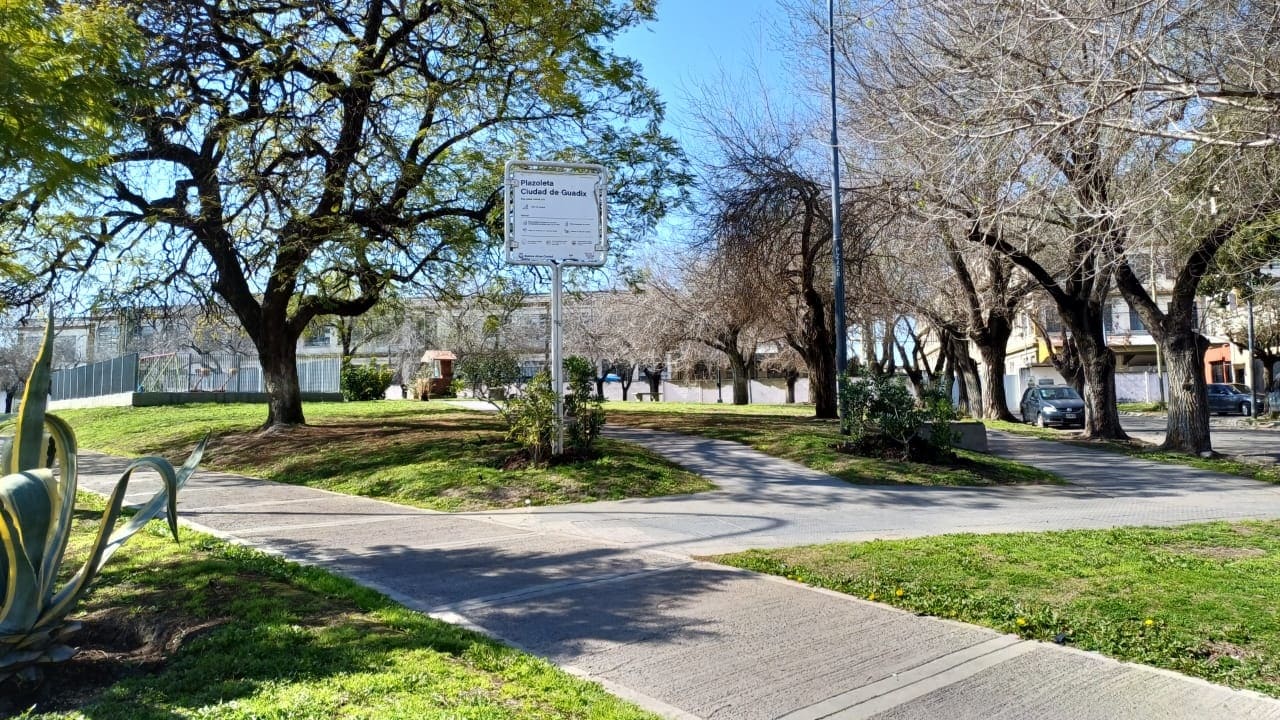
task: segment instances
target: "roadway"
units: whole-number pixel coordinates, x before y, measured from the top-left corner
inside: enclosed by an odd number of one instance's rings
[[[1242,418],[1235,416],[1221,416],[1213,415],[1210,420],[1211,426],[1211,439],[1213,447],[1218,452],[1255,462],[1280,463],[1280,429],[1242,427]],[[1121,416],[1122,426],[1131,437],[1155,444],[1163,443],[1167,420],[1164,414]],[[1067,430],[1058,432],[1073,434],[1079,431]]]

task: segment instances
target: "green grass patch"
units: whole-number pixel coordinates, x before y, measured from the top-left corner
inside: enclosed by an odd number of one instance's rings
[[[307,404],[308,426],[262,433],[257,430],[266,414],[260,405],[197,405],[139,408],[100,408],[59,412],[73,426],[83,447],[126,456],[152,454],[181,459],[205,432],[214,435],[202,467],[377,498],[446,512],[658,496],[711,490],[714,485],[635,445],[600,439],[591,458],[548,467],[506,466],[518,448],[506,440],[503,422],[493,414],[461,410],[441,404],[410,401]]]
[[[1132,403],[1117,403],[1118,410],[1122,412],[1147,413],[1155,413],[1164,412],[1167,408],[1166,404],[1161,402],[1136,402]]]
[[[715,558],[721,562],[895,605],[917,613],[961,620],[1040,640],[1060,640],[1077,647],[1280,696],[1280,521],[1200,524],[1175,528],[1135,528],[998,535],[962,535],[748,552]]]
[[[1088,440],[1083,439],[1076,433],[996,420],[983,420],[988,429],[1001,431],[1119,453],[1136,458],[1169,464],[1180,465],[1272,483],[1280,484],[1280,469],[1277,465],[1250,462],[1226,456],[1207,458],[1162,450],[1149,444],[1136,440],[1127,442]]]
[[[165,639],[162,659],[151,657],[145,667],[133,667],[137,653],[120,652],[111,659],[122,677],[95,688],[85,667],[103,671],[102,659],[82,658],[50,671],[49,681],[76,684],[77,700],[53,713],[42,703],[30,717],[108,720],[168,720],[175,717],[328,719],[563,718],[639,719],[653,717],[589,683],[565,674],[548,663],[462,629],[409,610],[372,591],[318,569],[304,567],[183,529],[181,545],[174,544],[158,521],[152,523],[107,565],[80,611],[87,631],[110,637],[113,626],[120,633]],[[96,526],[96,513],[80,513],[72,552],[82,552]],[[82,506],[101,508],[101,498],[82,498]]]
[[[749,406],[614,402],[606,405],[610,424],[656,429],[740,442],[767,454],[793,461],[857,484],[895,484],[973,486],[1062,482],[1054,474],[987,454],[957,450],[960,461],[955,467],[863,457],[836,451],[833,447],[841,438],[837,421],[812,418],[812,406]]]

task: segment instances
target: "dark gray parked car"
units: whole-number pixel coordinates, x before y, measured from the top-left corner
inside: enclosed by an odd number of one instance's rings
[[[1234,413],[1244,415],[1250,415],[1252,398],[1248,386],[1241,384],[1212,383],[1207,385],[1208,404],[1210,412],[1217,412],[1221,414]]]
[[[1053,426],[1073,426],[1084,427],[1084,402],[1073,388],[1065,386],[1037,386],[1026,389],[1020,404],[1023,422],[1033,423],[1040,427]]]

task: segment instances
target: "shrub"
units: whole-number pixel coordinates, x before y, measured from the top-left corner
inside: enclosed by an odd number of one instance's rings
[[[556,428],[555,404],[556,396],[549,371],[544,369],[528,382],[520,395],[510,398],[500,410],[508,426],[508,439],[518,443],[528,453],[531,463],[543,463],[552,457],[553,439]],[[565,424],[564,429],[564,450],[566,455],[579,456],[586,454],[598,436],[604,423],[603,404],[596,398],[593,387],[594,373],[590,362],[578,356],[572,356],[564,360],[565,375],[568,379],[569,390],[564,401]]]
[[[513,354],[500,350],[469,353],[459,358],[455,365],[456,382],[461,381],[461,387],[470,389],[474,397],[478,399],[499,400],[505,397],[505,391],[508,386],[518,383],[522,376],[519,362]],[[504,392],[501,396],[495,390]]]
[[[925,385],[920,399],[925,421],[930,428],[929,443],[940,452],[949,453],[959,439],[959,432],[954,429],[951,423],[959,418],[960,414],[952,402],[946,387],[940,381],[934,380]]]
[[[510,398],[500,411],[508,427],[507,438],[518,444],[528,453],[530,462],[537,464],[546,462],[552,455],[552,434],[555,430],[555,395],[550,374],[546,369],[536,374],[525,387],[521,395]]]
[[[878,373],[856,379],[843,375],[839,378],[838,389],[842,431],[849,436],[848,445],[860,451],[883,447],[885,440],[909,455],[913,446],[922,444],[917,438],[921,428],[928,425],[930,432],[928,443],[937,453],[948,454],[953,446],[957,436],[950,423],[958,416],[942,384],[934,382],[927,384],[919,399],[914,397],[900,379],[894,376]]]
[[[871,428],[868,412],[873,395],[869,383],[862,380],[855,380],[845,373],[838,377],[838,401],[842,434],[849,436],[849,442],[855,445],[861,443]]]
[[[599,435],[605,419],[602,402],[594,390],[595,371],[591,362],[580,356],[570,356],[564,360],[565,375],[568,379],[569,389],[565,402],[565,412],[566,418],[565,439],[566,451],[578,454],[585,454]]]
[[[176,494],[195,470],[206,444],[202,440],[177,472],[164,458],[142,457],[130,462],[109,498],[101,520],[100,529],[83,565],[59,586],[74,513],[78,477],[75,434],[63,420],[45,413],[50,385],[53,326],[51,317],[45,337],[27,383],[19,414],[2,418],[13,431],[0,445],[0,456],[6,475],[0,479],[0,682],[14,676],[29,682],[39,679],[39,665],[65,661],[77,652],[66,643],[80,625],[66,619],[109,558],[146,523],[163,512],[176,542],[177,538]],[[117,530],[131,473],[142,466],[158,473],[164,486]]]
[[[377,400],[383,398],[393,379],[393,372],[389,367],[379,365],[376,361],[367,365],[352,364],[348,359],[344,359],[341,371],[340,387],[344,400],[351,401]]]

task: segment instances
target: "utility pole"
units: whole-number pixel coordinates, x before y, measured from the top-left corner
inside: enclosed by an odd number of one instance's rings
[[[835,17],[835,0],[828,0],[829,28],[830,109],[831,113],[830,143],[832,156],[832,182],[831,186],[833,254],[834,268],[834,325],[836,348],[836,369],[838,377],[846,375],[848,366],[846,340],[847,332],[845,310],[844,252],[841,225],[840,157],[838,136],[834,21]],[[847,426],[841,417],[842,430]]]
[[[1246,383],[1249,388],[1249,405],[1251,417],[1256,417],[1258,411],[1255,400],[1256,396],[1254,365],[1254,317],[1252,291],[1250,287],[1246,300],[1247,306],[1248,326],[1247,330],[1248,358],[1246,366]]]
[[[1162,349],[1159,342],[1155,340],[1154,334],[1149,327],[1148,332],[1152,334],[1152,338],[1155,345],[1157,379],[1157,383],[1159,391],[1159,401],[1162,406],[1166,403],[1162,364]],[[1158,289],[1156,274],[1155,247],[1153,242],[1152,251],[1150,257],[1150,268],[1151,294],[1152,302],[1158,306],[1158,301],[1157,297]]]

